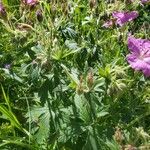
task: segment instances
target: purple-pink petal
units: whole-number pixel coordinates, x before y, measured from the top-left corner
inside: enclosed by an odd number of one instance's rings
[[[140,3],[144,4],[150,2],[150,0],[139,0],[140,2]],[[130,2],[134,2],[136,0],[130,0]]]
[[[37,4],[39,2],[36,0],[23,0],[24,3],[31,6]]]
[[[113,26],[113,21],[111,20],[107,21],[103,24],[103,26],[101,27],[109,28]]]
[[[142,43],[141,39],[135,39],[134,37],[130,36],[128,39],[128,47],[131,53],[132,52],[139,54],[140,52],[141,46],[142,48]]]
[[[131,53],[127,55],[127,60],[129,64],[130,64],[133,69],[138,70],[143,72],[146,77],[150,76],[150,40],[142,39],[137,39],[133,37],[129,37],[128,40],[128,47]]]
[[[141,0],[141,3],[145,4],[144,3],[150,2],[150,0]]]
[[[116,20],[116,24],[120,25],[121,26],[125,24],[126,22],[131,21],[138,17],[138,12],[137,11],[133,11],[131,12],[113,12],[112,15]]]

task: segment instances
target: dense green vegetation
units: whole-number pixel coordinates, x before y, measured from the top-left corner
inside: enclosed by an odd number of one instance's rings
[[[127,56],[130,52],[128,37],[132,36],[138,39],[150,39],[150,6],[149,2],[143,2],[139,0],[56,0],[27,0],[3,0],[0,6],[0,92],[0,149],[5,150],[107,150],[150,150],[150,82],[148,72],[150,69],[150,63],[147,61],[147,71],[145,68],[139,69],[130,65]],[[138,15],[131,19],[120,25],[111,13],[116,12],[127,12],[136,11]],[[150,62],[150,46],[145,47],[147,55],[146,57]],[[106,26],[107,21],[112,21],[110,26]],[[145,61],[143,54],[141,60]]]

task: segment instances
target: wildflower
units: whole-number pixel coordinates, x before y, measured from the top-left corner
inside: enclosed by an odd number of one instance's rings
[[[143,72],[145,76],[149,77],[150,75],[150,40],[142,39],[137,39],[133,37],[130,36],[128,39],[128,47],[131,53],[127,55],[127,60],[129,64],[130,64],[132,68],[136,70],[141,71]]]
[[[116,25],[123,26],[126,22],[131,21],[138,17],[138,12],[137,11],[133,11],[131,12],[113,12],[112,15],[116,20]]]
[[[144,3],[142,4],[150,2],[150,0],[141,0],[141,3]]]
[[[6,17],[7,19],[7,14],[5,9],[2,3],[0,1],[0,16],[5,19]]]
[[[138,12],[137,11],[134,11],[130,12],[113,12],[112,14],[113,18],[111,20],[107,21],[103,24],[103,27],[109,28],[113,26],[113,25],[117,25],[122,26],[127,22],[131,21],[138,17]]]
[[[140,4],[141,2],[142,4],[150,2],[150,0],[140,0]],[[133,3],[135,0],[128,0]]]
[[[33,6],[37,4],[39,2],[36,0],[23,0],[23,3],[29,5],[29,6]]]

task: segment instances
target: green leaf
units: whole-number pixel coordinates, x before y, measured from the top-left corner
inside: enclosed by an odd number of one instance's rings
[[[83,148],[82,150],[99,150],[97,146],[95,138],[97,137],[95,137],[90,133],[89,132],[87,139],[86,138],[86,143]]]
[[[28,122],[34,124],[34,125],[32,129],[32,133],[33,133],[35,140],[36,138],[37,143],[42,144],[44,141],[45,140],[47,139],[49,135],[49,131],[50,127],[49,125],[50,121],[50,115],[48,107],[46,105],[43,107],[32,107],[31,111],[26,114],[27,119],[28,118],[28,121],[32,120],[30,121],[32,122]],[[32,117],[30,118],[27,117]]]
[[[2,85],[1,86],[2,91],[4,98],[4,99],[10,111],[11,111],[10,103],[8,95],[7,97],[6,94]]]
[[[76,74],[72,73],[73,74],[69,73],[68,69],[65,65],[61,64],[62,67],[67,75],[71,81],[73,83],[77,86],[79,83],[79,81]]]
[[[90,116],[88,110],[90,109],[88,104],[87,101],[83,95],[80,95],[76,94],[74,98],[74,101],[79,114],[79,115],[81,118],[85,123],[86,124],[88,125],[91,121]]]
[[[103,111],[98,113],[97,112],[97,117],[100,118],[105,116],[109,114],[108,112]]]

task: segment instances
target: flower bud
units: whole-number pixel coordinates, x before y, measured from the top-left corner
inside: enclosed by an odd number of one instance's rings
[[[87,79],[87,85],[90,89],[93,85],[93,81],[94,83],[93,78],[93,74],[91,70],[88,74]]]
[[[81,85],[77,86],[76,91],[78,95],[80,95],[84,93],[84,90],[82,85],[80,84]]]
[[[97,2],[96,0],[90,0],[89,4],[91,9],[92,9],[96,6]]]
[[[118,127],[117,126],[114,136],[114,138],[117,143],[120,144],[122,143],[123,137],[121,131],[122,130]]]
[[[43,20],[42,10],[40,9],[39,8],[36,12],[36,16],[38,21],[40,22],[44,21]]]
[[[67,3],[63,3],[61,6],[62,7],[62,11],[66,16],[68,13],[68,4]]]
[[[84,93],[83,81],[83,77],[81,76],[80,75],[80,80],[79,84],[76,89],[77,94],[81,95],[82,94]]]
[[[7,15],[6,10],[1,2],[0,3],[0,17],[4,18],[2,19],[7,19]]]
[[[137,148],[131,145],[126,145],[124,150],[137,150]]]

